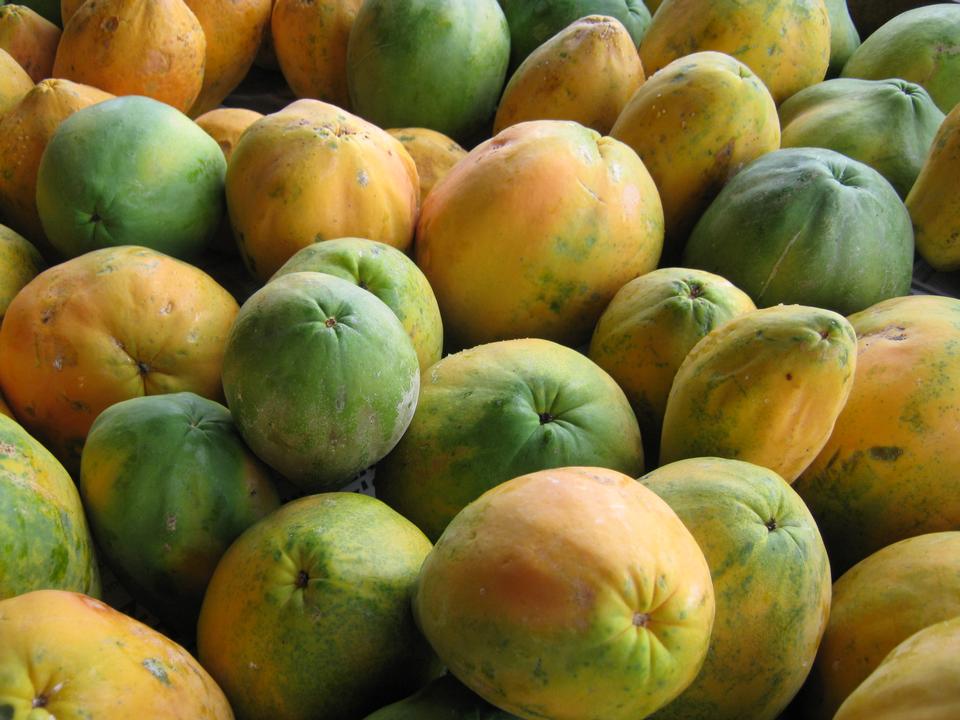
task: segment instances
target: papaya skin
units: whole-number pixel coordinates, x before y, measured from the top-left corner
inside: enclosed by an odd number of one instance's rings
[[[60,28],[26,6],[9,4],[0,6],[0,48],[7,50],[27,72],[32,81],[36,83],[51,76],[55,56],[61,33]]]
[[[240,137],[250,125],[264,117],[261,113],[245,108],[218,108],[205,113],[196,118],[195,122],[217,142],[223,153],[225,158],[228,162]]]
[[[415,162],[420,180],[420,203],[421,207],[427,195],[455,164],[466,156],[467,151],[451,138],[439,132],[426,128],[395,128],[386,131],[402,143]]]
[[[0,47],[0,118],[16,106],[34,85],[29,75],[11,55]]]
[[[47,267],[43,258],[34,246],[21,236],[3,225],[0,225],[0,323],[14,297],[38,274]]]

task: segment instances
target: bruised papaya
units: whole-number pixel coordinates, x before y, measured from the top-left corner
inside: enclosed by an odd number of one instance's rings
[[[616,18],[593,15],[576,21],[548,40],[527,57],[510,79],[502,96],[494,122],[494,133],[519,122],[544,119],[574,120],[605,135],[609,132],[624,106],[644,80],[643,69],[635,45],[623,25]]]
[[[685,458],[714,456],[742,460],[770,468],[791,484],[829,440],[831,430],[850,393],[857,363],[855,332],[847,320],[836,313],[819,308],[792,305],[771,307],[742,315],[720,326],[697,343],[680,366],[669,395],[664,417],[660,461],[666,463]]]
[[[439,132],[425,128],[397,128],[386,131],[401,142],[416,164],[420,182],[420,202],[421,206],[427,195],[455,164],[468,154],[456,141]]]
[[[21,5],[10,4],[0,6],[0,47],[6,50],[27,72],[33,82],[38,82],[51,76],[55,56],[61,33],[60,28],[29,8]]]

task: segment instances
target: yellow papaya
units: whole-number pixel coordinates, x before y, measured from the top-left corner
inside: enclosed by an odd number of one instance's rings
[[[22,5],[10,4],[0,6],[0,47],[6,50],[26,71],[33,82],[38,82],[51,76],[54,59],[61,34],[60,28],[28,7]]]
[[[420,200],[421,206],[428,193],[447,173],[458,162],[468,154],[456,141],[437,131],[426,128],[401,128],[399,129],[388,129],[387,132],[401,142],[415,162],[420,180]]]
[[[17,105],[20,101],[34,85],[30,77],[14,58],[4,50],[0,48],[0,118]]]
[[[46,267],[42,257],[35,247],[24,238],[7,227],[0,225],[0,323],[3,318],[10,303],[23,287]]]
[[[228,162],[240,137],[247,128],[255,122],[263,117],[261,113],[245,108],[219,108],[203,114],[194,121],[218,143]]]

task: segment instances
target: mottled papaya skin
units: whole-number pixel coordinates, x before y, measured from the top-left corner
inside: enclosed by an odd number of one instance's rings
[[[416,627],[409,606],[419,567],[432,545],[414,525],[373,497],[352,493],[324,493],[292,501],[248,530],[232,545],[216,569],[205,598],[198,625],[199,659],[224,689],[240,720],[274,717],[290,720],[354,720],[410,694],[439,673],[435,657]]]
[[[454,165],[466,156],[466,150],[451,138],[439,132],[426,128],[397,128],[386,131],[401,142],[415,162],[420,180],[420,202],[421,206],[428,193],[447,173]]]
[[[540,339],[519,339],[483,345],[448,356],[425,371],[413,421],[395,450],[376,467],[377,496],[418,525],[432,539],[436,539],[456,514],[485,491],[516,476],[547,468],[586,464],[610,468],[636,477],[644,470],[640,430],[623,392],[605,372],[574,350]]]
[[[916,180],[905,200],[914,228],[917,251],[934,268],[941,271],[951,271],[960,269],[960,166],[960,105],[951,111],[938,129]]]
[[[66,24],[58,47],[53,69],[53,76],[93,86],[116,95],[145,95],[187,112],[200,93],[203,82],[206,41],[202,26],[183,0],[91,0],[81,5]]]
[[[669,395],[664,418],[660,459],[663,464],[685,458],[716,456],[747,461],[771,469],[791,484],[827,442],[835,422],[850,393],[857,364],[855,330],[844,317],[824,309],[794,305],[772,307],[742,315],[717,328],[696,344],[679,368]]]
[[[780,143],[780,127],[774,100],[759,78],[743,63],[718,52],[699,52],[672,62],[648,79],[630,99],[611,130],[611,136],[627,144],[638,153],[657,185],[664,211],[666,240],[665,255],[668,262],[678,258],[691,229],[728,180],[754,159],[778,148]]]
[[[5,226],[0,225],[0,323],[13,299],[36,275],[46,268],[45,262],[36,248],[25,239]]]
[[[19,425],[7,416],[0,414],[0,600],[35,590],[49,588],[75,591],[95,596],[100,594],[100,578],[92,541],[76,487],[63,466]],[[0,688],[2,684],[3,667],[0,662]]]
[[[711,50],[729,54],[749,67],[766,85],[777,104],[805,87],[823,80],[829,65],[831,49],[831,29],[829,15],[823,0],[669,0],[657,11],[640,47],[640,55],[647,73],[654,73],[674,60],[701,50]]]
[[[856,378],[849,398],[826,445],[795,484],[817,521],[831,555],[835,573],[841,573],[867,555],[899,540],[920,534],[955,529],[960,521],[960,448],[956,441],[956,428],[960,422],[960,299],[931,296],[910,296],[886,301],[849,318],[858,335]]]
[[[707,658],[698,676],[677,699],[650,717],[654,720],[742,720],[748,707],[750,720],[774,720],[802,686],[812,664],[830,612],[831,580],[828,556],[816,524],[800,497],[773,471],[748,463],[717,458],[694,458],[665,465],[639,479],[668,503],[695,537],[710,566],[716,597],[716,614]]]
[[[12,720],[32,720],[36,718],[151,718],[157,720],[233,720],[234,716],[222,691],[199,663],[186,650],[149,627],[86,595],[45,589],[0,602],[0,716]]]
[[[943,532],[917,536],[888,546],[870,556],[845,573],[834,585],[831,613],[811,675],[800,699],[804,717],[813,720],[831,720],[841,704],[878,666],[897,645],[925,627],[960,615],[960,532]]]
[[[514,73],[503,92],[494,122],[494,134],[515,123],[531,120],[552,119],[576,121],[603,134],[608,134],[624,106],[644,80],[644,73],[634,42],[622,24],[613,17],[591,15],[572,23],[531,53]]]
[[[8,112],[18,104],[34,85],[30,77],[17,61],[0,47],[0,118]]]
[[[960,616],[930,626],[916,633],[900,643],[850,696],[838,710],[834,720],[897,720],[908,716],[922,717],[928,720],[952,720],[960,716],[960,674],[956,660],[960,655]]]
[[[365,720],[467,720],[520,720],[516,716],[508,713],[488,703],[461,683],[452,675],[448,673],[428,684],[414,695],[387,706],[368,716]]]
[[[649,715],[679,694],[695,677],[706,654],[714,612],[714,595],[708,566],[694,538],[665,502],[632,478],[608,469],[574,467],[546,470],[516,478],[492,488],[456,516],[422,565],[413,600],[414,613],[422,630],[451,673],[488,701],[527,720],[635,720]]]
[[[23,68],[35,83],[51,76],[55,56],[61,33],[60,28],[31,9],[21,5],[9,4],[0,6],[0,47],[7,51]]]
[[[906,11],[890,20],[865,40],[849,59],[842,71],[842,77],[879,80],[894,77],[918,84],[924,87],[944,113],[949,113],[960,100],[960,49],[956,43],[960,33],[960,3],[946,2]]]
[[[570,121],[543,120],[516,124],[475,148],[445,176],[427,197],[418,222],[415,258],[434,289],[441,311],[448,350],[459,349],[501,339],[538,337],[576,346],[587,341],[604,307],[624,283],[657,267],[663,243],[663,213],[656,187],[639,157],[623,143]]]
[[[682,268],[662,268],[630,281],[616,294],[598,322],[589,347],[589,357],[611,375],[624,391],[638,419],[649,468],[657,466],[663,417],[669,392],[678,369],[689,351],[708,333],[733,318],[756,309],[749,297],[722,277],[702,271]]]
[[[784,102],[779,109],[782,131],[781,146],[786,147],[819,147],[831,149],[874,168],[894,186],[901,198],[906,197],[915,182],[945,116],[921,86],[898,79],[874,80],[839,78],[808,87]]]

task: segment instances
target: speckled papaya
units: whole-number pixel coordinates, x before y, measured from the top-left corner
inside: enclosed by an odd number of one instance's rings
[[[660,459],[663,464],[685,458],[714,456],[747,461],[773,470],[791,484],[828,441],[835,422],[850,393],[857,364],[855,330],[844,317],[824,309],[794,305],[772,307],[742,315],[717,328],[697,343],[681,364],[669,395],[664,417]]]
[[[420,202],[421,206],[426,196],[454,165],[466,156],[466,150],[451,138],[437,131],[426,128],[395,128],[386,131],[402,143],[416,164],[420,182]]]
[[[51,77],[55,55],[61,34],[60,28],[28,7],[15,4],[0,5],[0,48],[4,49],[20,64],[35,83],[47,78]]]

